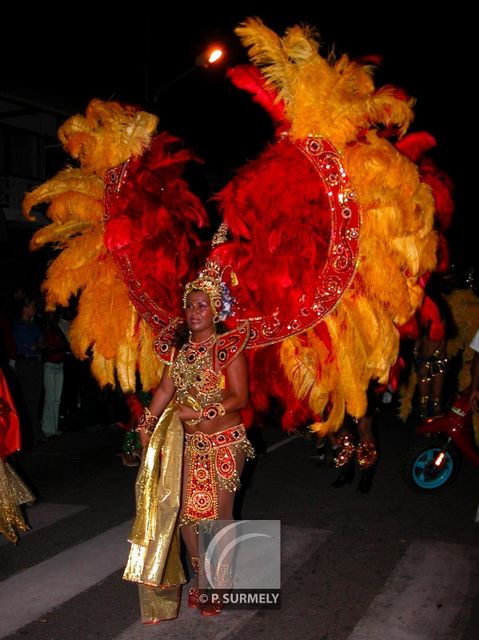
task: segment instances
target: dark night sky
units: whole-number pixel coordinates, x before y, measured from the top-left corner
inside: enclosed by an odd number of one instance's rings
[[[472,20],[461,1],[453,4],[456,14],[439,12],[436,4],[415,1],[393,5],[358,3],[351,8],[348,3],[319,3],[316,10],[302,10],[303,2],[291,3],[295,11],[264,10],[261,3],[228,3],[228,12],[209,9],[188,11],[183,3],[176,9],[172,1],[168,5],[134,2],[129,10],[121,13],[112,5],[102,5],[102,12],[113,7],[113,15],[101,17],[96,14],[95,5],[71,4],[62,12],[54,12],[42,6],[11,18],[0,42],[3,91],[17,91],[39,101],[50,102],[71,112],[83,111],[91,97],[112,98],[137,104],[160,115],[160,126],[179,135],[206,160],[206,165],[221,180],[262,149],[271,132],[268,118],[225,78],[225,67],[207,70],[200,68],[162,91],[156,104],[152,102],[153,93],[193,66],[196,58],[213,39],[229,46],[229,65],[247,61],[245,52],[233,33],[233,27],[247,16],[259,16],[270,27],[279,33],[292,24],[305,23],[317,27],[324,45],[323,53],[333,47],[338,54],[346,52],[351,56],[381,54],[385,61],[376,75],[377,85],[388,83],[399,85],[417,99],[416,119],[412,130],[426,129],[438,138],[436,160],[453,178],[456,185],[457,221],[451,235],[454,244],[464,243],[466,255],[473,249],[470,231],[466,233],[470,194],[466,192],[473,179],[467,172],[465,137],[471,128],[473,103],[467,94],[476,78],[463,80],[460,75],[472,74],[472,44],[466,30],[472,31]],[[427,15],[416,14],[419,9]]]

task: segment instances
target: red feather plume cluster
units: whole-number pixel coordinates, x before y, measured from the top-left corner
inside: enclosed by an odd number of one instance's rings
[[[186,163],[197,159],[187,150],[179,148],[179,140],[166,133],[162,133],[154,138],[148,150],[140,157],[133,158],[129,161],[126,177],[115,203],[115,215],[106,221],[104,239],[108,250],[116,256],[126,254],[129,259],[135,279],[141,282],[143,291],[166,312],[172,315],[178,314],[181,308],[181,290],[179,285],[195,275],[208,249],[207,245],[201,240],[197,230],[208,225],[208,215],[199,198],[191,192],[186,181],[181,177]]]
[[[267,148],[257,159],[247,164],[217,196],[219,206],[233,239],[229,244],[220,248],[222,262],[230,261],[238,277],[239,285],[234,291],[238,316],[268,315],[277,310],[285,317],[294,317],[307,298],[314,295],[318,277],[326,261],[331,228],[331,216],[326,191],[313,166],[297,147],[288,140],[283,139]]]
[[[284,137],[271,145],[255,160],[246,164],[216,197],[232,238],[228,243],[216,248],[214,255],[223,265],[231,264],[240,284],[232,290],[236,301],[236,317],[268,315],[277,310],[282,318],[294,318],[313,297],[328,254],[331,231],[331,214],[326,189],[312,164],[294,144]],[[305,402],[296,398],[280,364],[278,344],[248,353],[250,376],[250,393],[257,420],[261,421],[261,414],[275,411],[285,430],[290,431],[311,420],[310,410]],[[315,329],[324,333],[325,325],[321,322]],[[328,336],[320,336],[328,341]]]
[[[440,169],[432,159],[425,154],[436,146],[437,142],[433,136],[427,132],[422,131],[409,134],[396,143],[396,147],[406,156],[418,165],[421,181],[429,185],[432,191],[435,202],[435,217],[437,225],[442,232],[446,231],[450,226],[454,209],[454,201],[452,195],[454,185],[449,175]]]
[[[239,65],[228,70],[227,76],[237,88],[244,90],[251,94],[253,101],[260,105],[270,116],[274,124],[283,131],[291,126],[285,118],[284,111],[284,103],[278,99],[278,93],[272,88],[266,86],[265,78],[256,66],[244,64],[246,65]]]

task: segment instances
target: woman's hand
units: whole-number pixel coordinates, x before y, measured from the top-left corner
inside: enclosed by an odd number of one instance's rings
[[[179,404],[177,406],[177,412],[179,417],[181,421],[198,420],[201,418],[201,412],[185,405]]]

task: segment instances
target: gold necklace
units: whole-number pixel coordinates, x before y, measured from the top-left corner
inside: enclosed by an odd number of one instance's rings
[[[178,400],[183,403],[188,395],[193,395],[198,400],[202,407],[221,401],[222,395],[220,383],[222,377],[221,373],[216,373],[213,368],[213,347],[217,338],[216,332],[206,339],[197,343],[189,341],[182,346],[171,368],[171,377],[175,386]]]
[[[216,337],[218,336],[214,333],[203,341],[197,342],[192,341],[190,336],[188,341],[188,345],[187,349],[191,348],[192,349],[197,352],[203,352],[211,347],[216,341]]]

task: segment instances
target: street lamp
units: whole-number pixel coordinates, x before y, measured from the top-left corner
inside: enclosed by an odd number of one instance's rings
[[[171,86],[190,74],[199,67],[207,68],[221,61],[225,55],[224,50],[221,46],[213,45],[208,47],[205,51],[196,58],[194,65],[176,77],[172,80],[155,91],[153,98],[155,105],[158,101],[158,95]]]

